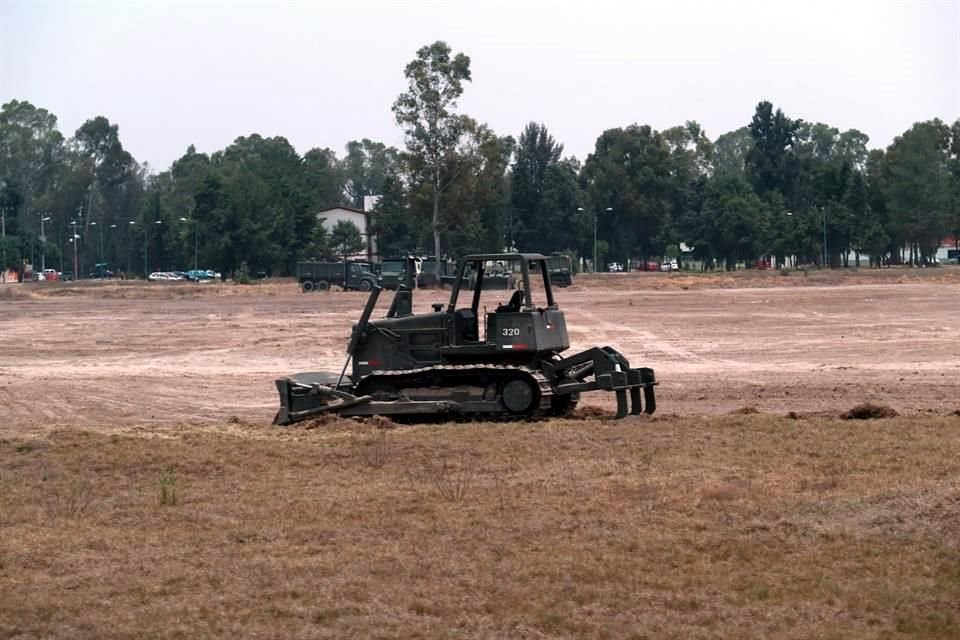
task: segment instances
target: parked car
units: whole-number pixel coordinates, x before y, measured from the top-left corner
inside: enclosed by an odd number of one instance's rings
[[[46,281],[56,281],[60,279],[59,274],[55,269],[49,269],[50,268],[42,270]]]
[[[183,281],[186,279],[175,272],[154,272],[148,275],[148,281]]]
[[[612,262],[607,265],[608,271],[613,272],[622,272],[623,268],[622,264],[618,262]]]
[[[211,280],[212,276],[205,270],[194,269],[187,271],[184,275],[185,278],[193,282],[202,282]]]
[[[661,263],[660,268],[661,271],[669,272],[679,270],[679,268],[676,258],[671,260],[665,260]]]

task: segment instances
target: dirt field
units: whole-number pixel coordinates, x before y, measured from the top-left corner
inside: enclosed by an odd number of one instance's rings
[[[269,425],[276,403],[273,379],[293,372],[342,367],[344,345],[365,297],[362,293],[298,294],[291,282],[255,286],[115,284],[17,287],[0,290],[0,638],[380,637],[385,638],[955,638],[960,637],[960,402],[960,270],[941,269],[848,274],[616,275],[586,278],[559,294],[575,349],[607,343],[627,354],[634,365],[655,367],[660,382],[658,415],[615,422],[594,417],[598,409],[612,413],[612,399],[600,395],[574,418],[523,424],[392,426],[388,421],[308,423],[284,430]],[[836,415],[866,400],[891,406],[902,416],[868,422],[839,420]],[[445,294],[417,292],[420,311]]]
[[[863,401],[882,402],[905,414],[944,413],[960,406],[960,269],[860,272],[840,284],[801,286],[823,275],[783,277],[773,273],[702,277],[664,274],[613,274],[581,279],[574,288],[558,292],[566,316],[573,350],[609,343],[629,357],[634,366],[651,366],[658,373],[660,412],[687,416],[722,414],[748,405],[769,413],[832,414]],[[340,370],[345,359],[344,348],[366,297],[363,293],[300,294],[291,282],[250,287],[157,283],[151,286],[121,283],[82,287],[34,287],[0,302],[0,402],[4,410],[2,429],[24,435],[61,427],[120,429],[159,423],[202,424],[234,416],[257,423],[271,420],[276,404],[273,379],[301,371]],[[447,299],[443,291],[417,295],[417,310],[430,311],[430,303]],[[612,408],[612,397],[590,396],[587,402]],[[489,291],[491,308],[498,294]]]

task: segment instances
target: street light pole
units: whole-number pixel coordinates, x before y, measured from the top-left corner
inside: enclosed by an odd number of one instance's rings
[[[827,238],[826,215],[826,208],[821,205],[821,209],[823,224],[823,265],[825,269],[827,266],[828,251],[827,246]]]
[[[132,271],[132,228],[136,223],[131,219],[128,223],[127,233],[128,237],[127,246],[127,275]]]
[[[6,244],[5,219],[6,208],[0,208],[0,225],[2,225],[2,235],[0,235],[0,244],[2,244],[2,258],[3,262],[1,266],[3,277],[3,283],[6,279],[7,263]]]
[[[42,265],[42,269],[41,273],[44,273],[46,271],[45,262],[45,252],[46,238],[44,228],[44,222],[51,219],[42,213],[40,215],[40,221],[41,231],[40,238],[42,247],[41,254]]]
[[[102,224],[98,225],[97,221],[91,221],[89,226],[99,226],[100,230],[99,235],[100,235],[99,242],[99,262],[103,264],[103,235],[104,233]]]
[[[145,279],[149,279],[148,264],[148,245],[149,229],[149,225],[145,223],[145,234],[144,257],[144,275]],[[158,225],[162,224],[162,220],[156,220],[154,223]]]
[[[79,280],[77,239],[79,238],[76,232],[77,220],[71,220],[72,230],[72,236],[71,241],[73,245],[73,280]]]
[[[180,217],[179,220],[183,222],[189,222],[193,226],[194,236],[194,260],[193,269],[196,270],[198,269],[198,228],[197,221],[192,218]]]
[[[600,210],[595,210],[593,216],[593,271],[598,272],[598,219]],[[613,207],[607,207],[602,210],[609,213],[613,211]],[[582,212],[586,210],[582,207],[578,207],[577,210]]]

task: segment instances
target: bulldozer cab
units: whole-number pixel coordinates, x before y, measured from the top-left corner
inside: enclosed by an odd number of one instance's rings
[[[461,261],[459,276],[455,282],[446,312],[451,319],[449,338],[450,347],[453,351],[482,349],[498,353],[508,352],[520,356],[549,350],[555,352],[568,348],[569,344],[564,318],[554,299],[545,257],[539,254],[508,253],[469,255]],[[487,278],[516,283],[516,288],[503,291],[503,295],[492,294],[504,299],[494,306],[482,305],[482,294],[486,290],[488,300],[490,295]]]

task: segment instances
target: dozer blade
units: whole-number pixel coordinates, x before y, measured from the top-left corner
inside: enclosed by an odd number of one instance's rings
[[[371,396],[356,396],[349,392],[349,385],[337,386],[339,378],[336,374],[325,372],[308,372],[277,380],[276,384],[280,398],[280,408],[274,419],[274,425],[289,425],[323,413],[340,411],[344,409],[371,401]]]

